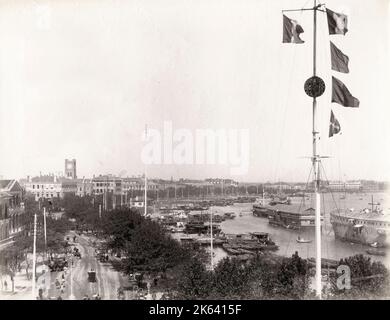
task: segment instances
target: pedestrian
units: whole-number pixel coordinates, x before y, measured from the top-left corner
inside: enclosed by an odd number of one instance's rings
[[[7,290],[8,284],[6,280],[4,282],[4,288],[6,292]]]
[[[43,289],[41,288],[39,288],[38,293],[38,298],[39,300],[43,300]]]

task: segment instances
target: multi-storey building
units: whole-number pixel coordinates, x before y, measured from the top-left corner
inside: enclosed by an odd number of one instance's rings
[[[338,181],[330,181],[328,185],[328,188],[333,191],[361,191],[362,189],[362,183],[359,181],[344,181],[346,182]]]
[[[25,212],[24,209],[24,190],[16,180],[0,180],[0,242],[5,240],[12,236],[23,229],[23,216]]]
[[[81,197],[86,196],[90,196],[94,194],[93,181],[92,179],[88,179],[82,178],[84,179],[77,179],[77,188],[76,195]]]
[[[77,180],[69,179],[62,177],[58,177],[54,175],[44,175],[36,177],[29,178],[23,182],[25,190],[30,193],[34,195],[36,202],[41,198],[49,199],[54,198],[63,198],[65,194],[76,194],[77,190]]]
[[[93,193],[96,195],[107,193],[111,193],[120,194],[122,193],[122,178],[119,178],[112,175],[99,175],[98,177],[94,177],[92,180],[92,185]]]
[[[214,179],[212,178],[208,178],[210,179],[205,179],[205,182],[210,184],[213,185],[222,185],[228,187],[228,186],[232,186],[236,187],[240,184],[239,183],[231,179],[222,179],[218,178]]]

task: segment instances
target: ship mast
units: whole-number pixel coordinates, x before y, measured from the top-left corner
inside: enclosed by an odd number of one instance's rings
[[[320,181],[319,168],[320,158],[317,152],[317,146],[318,132],[316,128],[316,112],[317,106],[316,95],[313,95],[313,129],[312,133],[313,137],[313,155],[312,159],[314,178],[315,204],[315,232],[316,254],[316,275],[315,280],[316,294],[320,300],[321,298],[322,289],[321,280],[321,211],[320,185]],[[313,15],[313,78],[316,77],[316,62],[317,40],[317,0],[314,0]]]
[[[315,282],[316,294],[319,299],[321,299],[322,286],[321,283],[321,212],[320,189],[320,165],[321,157],[317,152],[317,148],[318,134],[316,121],[317,105],[317,98],[323,94],[325,90],[325,83],[321,78],[317,76],[317,65],[316,61],[317,49],[317,11],[325,12],[321,10],[322,4],[317,4],[317,0],[313,0],[314,4],[313,8],[307,8],[288,10],[283,10],[283,12],[292,11],[306,11],[313,10],[313,76],[306,80],[304,87],[306,94],[312,98],[312,144],[313,152],[312,157],[313,175],[313,179],[315,198],[315,240],[316,246],[316,271]]]

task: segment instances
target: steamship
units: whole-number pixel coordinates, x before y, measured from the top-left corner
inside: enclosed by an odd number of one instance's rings
[[[359,211],[356,211],[352,209],[342,210],[335,210],[330,213],[330,219],[334,232],[335,238],[345,241],[367,245],[374,247],[388,247],[390,243],[390,209],[384,210],[380,208],[379,203],[374,204],[372,201],[371,208],[365,208]]]

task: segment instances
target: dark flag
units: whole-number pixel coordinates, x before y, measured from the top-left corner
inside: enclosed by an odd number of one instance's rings
[[[336,34],[340,34],[345,35],[348,31],[347,26],[348,20],[346,15],[338,13],[336,13],[329,9],[326,9],[328,21],[328,27],[330,36],[331,35]]]
[[[331,137],[335,134],[338,134],[340,132],[341,128],[341,127],[338,121],[335,117],[332,110],[331,111],[330,123],[329,132],[329,137]]]
[[[339,104],[345,107],[355,107],[355,108],[359,107],[360,102],[357,98],[353,97],[345,85],[341,81],[334,77],[332,77],[332,102],[338,103]]]
[[[293,43],[300,44],[305,42],[301,38],[300,40],[299,34],[304,32],[303,28],[300,26],[296,20],[289,19],[287,16],[283,15],[283,43]]]
[[[340,50],[331,42],[330,41],[331,56],[331,60],[332,70],[333,70],[344,73],[349,73],[348,62],[349,64],[349,57],[346,55]]]

